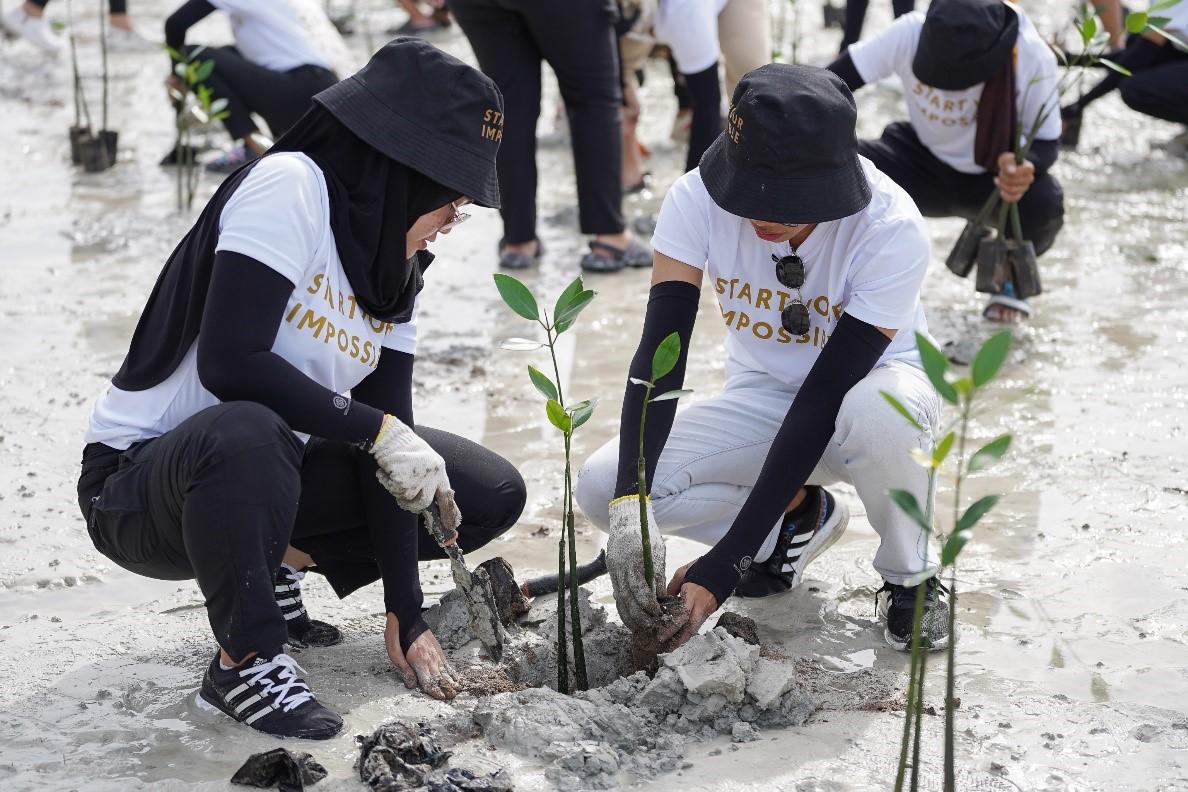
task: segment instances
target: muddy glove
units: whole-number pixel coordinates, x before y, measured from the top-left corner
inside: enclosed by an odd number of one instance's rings
[[[443,526],[456,531],[462,521],[447,474],[444,459],[410,428],[392,415],[385,415],[379,432],[369,451],[378,463],[377,479],[395,498],[402,509],[418,515],[436,501],[440,510]]]
[[[650,588],[645,580],[638,494],[616,498],[609,506],[610,516],[609,538],[607,546],[607,564],[612,582],[616,607],[623,622],[634,634],[655,631],[661,612],[657,596],[665,591],[665,547],[649,501],[646,505],[654,571],[654,585]]]

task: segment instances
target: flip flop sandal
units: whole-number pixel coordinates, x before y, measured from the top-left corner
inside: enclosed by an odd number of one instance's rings
[[[539,262],[544,252],[544,244],[537,239],[537,251],[534,255],[519,251],[500,249],[499,254],[499,269],[521,270],[530,268]]]
[[[1032,309],[1027,301],[1005,295],[999,294],[991,296],[983,312],[983,317],[989,321],[1002,324],[1012,324],[1009,322],[1003,322],[999,320],[991,319],[989,315],[991,309],[997,306],[1017,311],[1022,315],[1021,320],[1031,319],[1032,313]]]
[[[621,249],[612,245],[595,240],[589,242],[590,252],[583,255],[580,264],[582,270],[590,272],[614,272],[627,267],[641,268],[651,266],[653,253],[650,247],[636,239],[632,239],[626,248]]]
[[[623,188],[623,195],[629,195],[638,193],[643,191],[651,186],[652,178],[652,173],[646,170],[641,176],[640,181],[635,184]]]

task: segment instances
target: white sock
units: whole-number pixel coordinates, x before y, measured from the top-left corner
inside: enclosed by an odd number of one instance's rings
[[[219,660],[219,666],[221,670],[226,671],[231,670],[235,666],[228,666],[223,663],[222,659],[222,655],[220,653]]]

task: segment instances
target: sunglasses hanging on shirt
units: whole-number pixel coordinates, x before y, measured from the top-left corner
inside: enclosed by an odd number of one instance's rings
[[[800,290],[806,279],[805,267],[801,258],[795,254],[779,257],[773,254],[771,258],[775,265],[777,280],[785,287],[796,290],[797,297],[781,311],[781,323],[784,329],[794,336],[802,336],[810,330],[809,312]]]

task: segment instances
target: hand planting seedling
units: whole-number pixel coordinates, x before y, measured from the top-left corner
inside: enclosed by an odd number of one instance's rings
[[[966,448],[975,397],[996,375],[1009,353],[1012,339],[1008,329],[991,336],[976,353],[969,375],[950,381],[946,375],[949,361],[924,335],[917,334],[917,343],[925,372],[941,397],[960,411],[955,428],[945,433],[932,451],[917,448],[912,457],[928,471],[928,497],[923,509],[912,494],[905,490],[891,490],[890,495],[901,510],[921,527],[929,542],[934,531],[933,502],[938,472],[956,445],[957,457],[951,533],[937,534],[942,546],[938,576],[949,570],[949,632],[945,702],[944,792],[955,792],[955,687],[957,588],[956,563],[971,534],[971,530],[997,503],[999,495],[981,497],[962,512],[962,485],[967,475],[989,468],[1007,452],[1012,440],[1011,434],[1003,434],[983,446],[966,461]],[[921,639],[926,587],[923,583],[934,574],[930,569],[910,579],[905,584],[916,587],[906,712],[894,792],[903,792],[907,767],[911,767],[909,790],[918,790],[925,673],[929,648]],[[922,426],[907,408],[888,392],[882,391],[883,397],[916,429],[923,431]]]
[[[563,436],[565,457],[562,494],[563,526],[558,545],[558,577],[562,584],[558,588],[558,634],[557,639],[558,691],[570,692],[566,630],[566,587],[563,582],[568,581],[573,655],[576,689],[588,689],[579,605],[571,455],[573,433],[592,417],[597,400],[587,400],[567,407],[564,397],[556,352],[556,343],[561,334],[570,329],[580,313],[593,299],[595,292],[585,289],[580,277],[569,284],[556,301],[551,320],[547,310],[541,310],[530,290],[516,278],[501,273],[494,276],[497,288],[506,305],[519,316],[537,323],[546,333],[546,342],[517,338],[506,340],[501,347],[515,351],[533,351],[548,347],[555,380],[531,365],[527,368],[532,385],[546,398],[545,411],[547,419]]]
[[[192,206],[199,178],[195,149],[192,143],[192,129],[187,116],[187,103],[191,94],[197,99],[194,115],[203,123],[211,123],[223,120],[230,114],[227,109],[228,101],[224,98],[214,99],[212,90],[205,82],[213,72],[215,65],[214,60],[198,60],[204,48],[200,47],[187,54],[170,48],[166,48],[174,63],[174,79],[170,85],[170,96],[175,108],[175,159],[177,170],[177,203],[179,211],[189,210]]]

